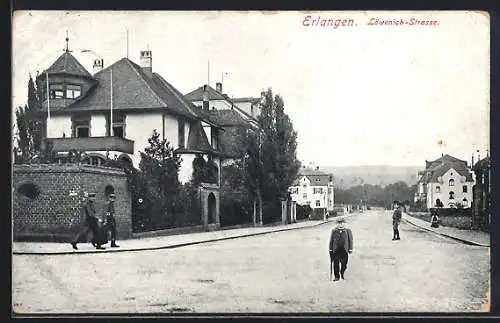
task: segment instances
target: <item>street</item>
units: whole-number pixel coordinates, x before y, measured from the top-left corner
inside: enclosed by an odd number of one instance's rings
[[[401,241],[392,241],[392,220],[390,211],[368,211],[347,218],[347,226],[351,228],[354,236],[354,252],[350,256],[345,279],[338,282],[329,281],[328,238],[334,222],[314,227],[171,249],[133,252],[51,256],[13,255],[12,300],[14,311],[18,313],[156,313],[185,312],[189,313],[244,312],[261,313],[297,312],[440,312],[489,311],[487,302],[490,280],[490,265],[489,248],[468,245],[421,230],[404,222],[400,226]]]

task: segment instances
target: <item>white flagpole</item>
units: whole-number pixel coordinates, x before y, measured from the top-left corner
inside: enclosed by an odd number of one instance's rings
[[[110,103],[111,103],[110,110],[110,135],[113,136],[114,136],[113,129],[113,76],[112,69],[110,69],[110,87],[111,85],[110,94],[111,98]]]
[[[46,70],[46,74],[47,92],[47,126],[46,124],[47,136],[46,136],[48,139],[50,131],[49,133],[50,114],[50,99],[49,82],[48,73]]]

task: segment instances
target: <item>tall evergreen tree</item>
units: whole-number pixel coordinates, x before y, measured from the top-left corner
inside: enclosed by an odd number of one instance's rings
[[[41,147],[42,135],[41,123],[36,115],[41,108],[41,105],[37,90],[31,75],[30,73],[28,83],[28,96],[27,113],[29,120],[29,131],[32,143],[32,147],[35,153],[39,153]]]
[[[16,158],[15,162],[21,164],[26,163],[33,157],[33,153],[31,137],[29,130],[29,123],[27,115],[28,105],[18,107],[15,113],[16,117],[17,135],[15,147],[17,151]]]
[[[279,95],[273,95],[272,89],[268,89],[264,94],[259,122],[261,133],[260,137],[261,141],[260,148],[260,175],[259,182],[263,200],[269,205],[272,212],[279,212],[279,203],[280,197],[286,196],[288,188],[296,177],[301,164],[296,157],[297,140],[297,134],[289,117],[285,112],[284,107],[284,99]],[[278,218],[280,214],[269,214],[267,218]]]

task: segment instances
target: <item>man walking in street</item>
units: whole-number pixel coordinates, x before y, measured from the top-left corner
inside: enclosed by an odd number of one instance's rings
[[[396,203],[396,208],[393,213],[393,239],[391,240],[400,240],[399,230],[398,228],[402,218],[402,206],[400,202],[398,200]]]
[[[116,244],[116,223],[114,215],[115,215],[114,200],[115,202],[115,194],[111,193],[108,198],[106,215],[107,223],[107,229],[111,234],[111,247],[114,248],[120,247]]]
[[[95,193],[88,193],[87,198],[87,203],[81,208],[81,212],[85,217],[85,225],[79,233],[74,238],[71,243],[72,247],[76,250],[78,249],[77,245],[78,243],[86,241],[89,232],[93,233],[94,239],[97,235],[98,227],[97,223],[98,219],[96,215],[95,202],[94,204],[95,198]],[[93,242],[92,244],[98,249],[106,249],[99,244]]]
[[[341,217],[337,220],[338,225],[332,231],[330,237],[329,244],[330,266],[330,280],[332,277],[332,263],[335,277],[334,281],[338,281],[340,278],[344,279],[344,274],[347,268],[348,258],[348,254],[352,253],[353,249],[353,236],[351,230],[345,226],[345,219]]]

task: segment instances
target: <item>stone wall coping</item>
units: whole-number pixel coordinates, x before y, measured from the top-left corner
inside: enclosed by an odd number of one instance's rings
[[[220,188],[219,185],[215,184],[207,183],[200,183],[200,187],[205,188],[214,189],[218,189]]]
[[[13,165],[13,173],[31,173],[35,172],[44,173],[82,173],[80,172],[87,173],[108,174],[117,176],[126,177],[126,175],[123,170],[111,167],[89,165],[85,164],[24,164],[22,165]]]

